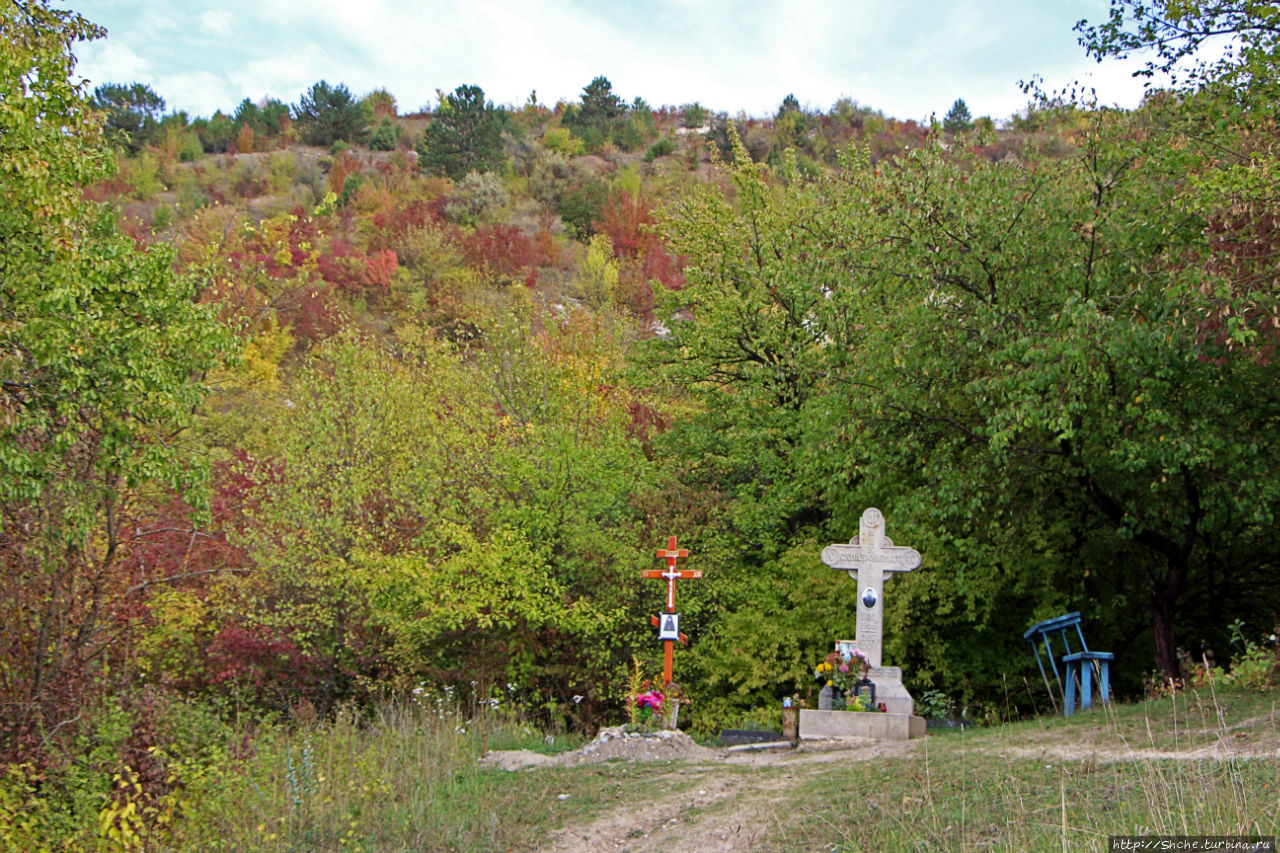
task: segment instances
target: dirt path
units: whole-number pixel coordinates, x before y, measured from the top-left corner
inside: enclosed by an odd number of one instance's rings
[[[549,853],[596,853],[600,851],[648,850],[654,847],[691,853],[725,853],[757,849],[759,842],[790,809],[787,800],[778,793],[798,784],[807,767],[839,761],[855,761],[909,754],[918,747],[921,741],[877,741],[868,739],[804,742],[797,748],[736,751],[705,749],[678,733],[664,741],[612,736],[564,756],[548,757],[525,751],[489,754],[485,761],[513,770],[524,767],[579,764],[619,758],[634,760],[686,759],[685,765],[653,780],[653,790],[662,790],[662,779],[679,779],[684,785],[672,793],[620,803],[588,822],[562,828],[535,849]],[[697,779],[693,787],[686,787],[690,777]]]
[[[794,817],[788,790],[804,783],[806,774],[820,771],[819,765],[910,755],[925,747],[926,740],[880,741],[865,739],[802,742],[797,748],[739,751],[702,748],[679,731],[650,736],[630,735],[612,728],[581,749],[558,756],[546,756],[527,751],[489,753],[484,761],[517,772],[536,772],[539,766],[573,766],[608,761],[681,761],[679,765],[649,781],[655,796],[618,803],[591,818],[563,827],[535,848],[540,853],[597,853],[601,851],[649,851],[655,846],[690,853],[725,853],[755,850],[777,825]],[[1024,735],[1011,743],[975,742],[966,747],[1011,759],[1042,758],[1081,761],[1091,765],[1134,760],[1224,760],[1259,757],[1280,759],[1280,736],[1276,711],[1229,726],[1188,730],[1189,740],[1181,747],[1158,749],[1148,744],[1121,744],[1076,730],[1068,740],[1059,732]],[[664,779],[673,783],[664,792]]]

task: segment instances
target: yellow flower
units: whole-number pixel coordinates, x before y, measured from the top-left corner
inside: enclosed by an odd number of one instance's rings
[[[829,680],[828,680],[826,684],[826,686],[831,687],[833,686],[833,681]]]

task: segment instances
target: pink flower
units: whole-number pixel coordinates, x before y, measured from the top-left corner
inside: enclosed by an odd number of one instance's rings
[[[640,708],[648,707],[655,711],[660,711],[665,697],[660,691],[654,690],[639,694],[634,697],[635,704]]]
[[[849,665],[845,663],[841,663],[838,670],[842,673],[846,673],[850,672]]]

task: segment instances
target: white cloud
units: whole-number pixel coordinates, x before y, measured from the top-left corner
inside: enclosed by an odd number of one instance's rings
[[[225,36],[231,33],[233,17],[229,10],[223,8],[208,11],[202,14],[199,19],[202,29],[210,35]]]
[[[99,41],[86,44],[76,51],[79,59],[78,71],[90,79],[94,86],[106,83],[130,83],[136,81],[154,84],[151,62],[135,53],[133,49],[123,42]]]
[[[274,97],[291,104],[313,84],[325,76],[317,67],[316,57],[323,53],[316,45],[308,45],[291,49],[287,53],[253,61],[229,75],[229,80],[241,99],[246,97],[256,102],[264,96]]]
[[[169,110],[187,110],[192,118],[199,116],[209,117],[219,110],[230,114],[241,100],[223,76],[207,71],[161,74],[154,85],[158,93],[165,97]]]
[[[942,113],[960,96],[976,115],[1008,116],[1027,102],[1016,83],[1039,72],[1053,88],[1092,72],[1103,101],[1134,105],[1142,91],[1115,62],[1098,66],[1084,56],[1070,27],[1081,17],[1106,18],[1106,0],[1060,0],[1009,5],[1005,0],[901,0],[896,4],[863,0],[649,0],[603,4],[592,0],[265,0],[223,0],[216,8],[180,0],[78,0],[87,16],[110,27],[109,41],[86,47],[81,72],[97,80],[149,82],[175,108],[202,115],[233,109],[240,98],[268,95],[291,103],[316,80],[345,83],[357,97],[375,88],[389,89],[404,112],[435,103],[435,91],[476,83],[498,104],[522,104],[533,89],[544,104],[576,99],[590,79],[604,74],[623,99],[641,97],[656,106],[698,101],[712,110],[768,116],[788,92],[812,107],[826,109],[841,95],[903,119]]]

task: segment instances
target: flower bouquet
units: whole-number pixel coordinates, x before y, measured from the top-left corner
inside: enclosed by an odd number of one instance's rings
[[[631,723],[633,727],[648,730],[652,728],[655,718],[661,720],[666,697],[662,692],[656,689],[649,689],[631,696],[631,703],[633,711]],[[649,686],[646,681],[645,687]]]
[[[850,652],[832,652],[815,668],[815,678],[835,691],[837,710],[841,707],[850,710],[870,710],[855,699],[846,706],[845,698],[855,687],[858,682],[866,678],[870,668],[869,658],[855,644]]]

